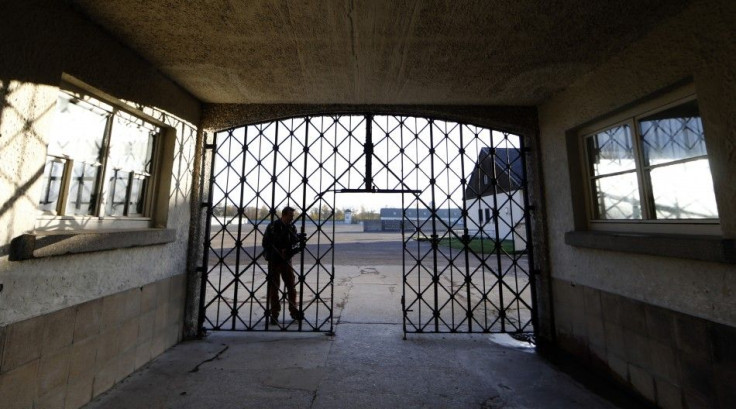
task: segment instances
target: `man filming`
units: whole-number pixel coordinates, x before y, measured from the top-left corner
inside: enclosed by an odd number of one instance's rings
[[[278,318],[281,307],[279,294],[281,278],[285,283],[288,301],[288,306],[291,318],[295,320],[300,320],[304,318],[303,312],[299,311],[296,301],[297,295],[295,284],[295,276],[292,266],[292,257],[304,249],[306,238],[304,234],[298,235],[293,224],[295,208],[287,206],[281,211],[281,217],[271,222],[267,227],[263,237],[262,245],[264,249],[264,256],[268,262],[267,287],[268,301],[270,305],[270,311],[268,311],[269,321],[271,325],[278,325]]]

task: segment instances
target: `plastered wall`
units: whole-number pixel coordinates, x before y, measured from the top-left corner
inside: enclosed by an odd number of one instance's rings
[[[200,109],[198,101],[162,75],[149,64],[74,10],[65,2],[32,0],[21,2],[1,2],[0,13],[5,18],[1,26],[0,62],[0,192],[0,327],[126,290],[185,273],[190,219],[190,205]],[[58,88],[63,74],[67,74],[116,98],[126,101],[175,129],[176,139],[171,186],[168,197],[168,228],[177,231],[174,243],[130,249],[124,249],[15,262],[7,260],[10,240],[33,229],[41,187],[40,183]]]
[[[736,326],[736,268],[732,265],[571,247],[564,242],[564,233],[574,229],[572,196],[581,193],[572,191],[567,162],[577,158],[568,158],[565,145],[565,136],[567,131],[689,77],[694,79],[703,120],[724,238],[736,237],[736,151],[736,25],[736,3],[729,0],[694,1],[679,15],[664,21],[648,35],[578,81],[569,88],[539,107],[542,160],[548,217],[550,269],[553,278],[605,291],[727,325]]]

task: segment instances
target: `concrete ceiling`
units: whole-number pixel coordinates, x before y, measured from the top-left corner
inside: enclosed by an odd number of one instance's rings
[[[687,0],[381,0],[304,0],[300,1],[254,0],[69,0],[74,6],[154,64],[159,69],[205,103],[274,104],[430,104],[535,105],[567,86],[644,34],[665,17],[681,9]]]

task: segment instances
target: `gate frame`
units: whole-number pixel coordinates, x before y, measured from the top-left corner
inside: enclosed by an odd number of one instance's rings
[[[204,198],[208,197],[209,163],[213,157],[208,157],[205,150],[207,134],[233,128],[303,116],[359,115],[380,115],[413,116],[463,123],[519,135],[529,149],[526,165],[528,184],[529,205],[532,210],[529,227],[532,233],[531,238],[534,249],[534,269],[532,276],[537,285],[537,306],[534,313],[536,338],[538,347],[555,344],[552,302],[551,275],[549,265],[549,252],[546,236],[544,190],[542,166],[538,156],[540,142],[536,107],[512,106],[416,105],[389,105],[334,104],[328,105],[304,104],[204,104],[202,113],[194,163],[188,267],[188,282],[185,315],[185,337],[189,339],[198,338],[204,335],[199,326],[199,299],[203,270],[198,266],[202,259],[205,223]]]

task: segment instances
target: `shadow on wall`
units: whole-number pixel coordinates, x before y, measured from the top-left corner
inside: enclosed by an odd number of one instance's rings
[[[31,190],[43,178],[45,165],[45,151],[49,131],[38,129],[37,123],[41,120],[54,119],[48,115],[54,115],[56,98],[38,94],[47,92],[33,87],[44,87],[55,94],[57,87],[51,87],[41,84],[4,79],[0,79],[0,156],[3,160],[0,164],[0,224],[4,225],[0,232],[0,257],[9,255],[10,240],[34,227],[25,223],[29,217],[36,219],[32,209],[37,209],[39,197]],[[195,165],[198,130],[194,125],[160,109],[124,101],[133,108],[153,117],[177,130],[173,155],[171,187],[167,195],[169,208],[177,208],[189,204],[193,180],[193,172]],[[84,229],[90,221],[74,220],[64,220],[63,229]],[[25,225],[15,226],[18,220],[24,221]],[[42,104],[41,109],[34,108]]]
[[[27,84],[0,78],[0,158],[4,161],[0,165],[0,183],[4,192],[0,194],[1,203],[0,208],[0,218],[7,220],[13,220],[7,216],[22,201],[31,206],[36,206],[39,199],[29,195],[29,190],[42,177],[44,170],[44,161],[36,158],[43,153],[35,151],[34,146],[44,146],[45,142],[36,126],[39,120],[53,111],[54,104],[44,108],[36,114],[34,110],[14,106],[12,95]],[[0,242],[5,243],[9,242],[13,233],[11,226],[4,222],[4,237],[0,237]],[[24,159],[35,157],[39,164],[30,171],[23,168]],[[39,103],[38,90],[33,90],[28,97],[28,106],[33,107]],[[3,127],[13,126],[8,121],[16,121],[18,130],[11,134],[3,133]],[[6,245],[0,248],[0,257],[6,254]]]

